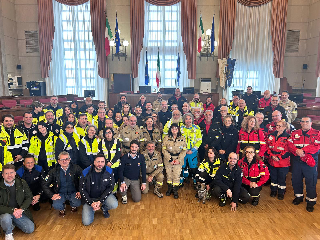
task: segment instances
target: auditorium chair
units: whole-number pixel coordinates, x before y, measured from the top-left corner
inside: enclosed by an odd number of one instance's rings
[[[20,100],[20,105],[27,107],[28,106],[32,105],[33,101],[34,100],[31,99],[27,100]]]
[[[4,107],[9,108],[15,107],[17,105],[17,101],[15,100],[2,100],[2,105],[4,105]]]

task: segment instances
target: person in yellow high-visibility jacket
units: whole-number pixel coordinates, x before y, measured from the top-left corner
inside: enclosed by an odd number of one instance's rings
[[[29,150],[29,154],[33,155],[35,160],[35,163],[43,168],[44,172],[47,173],[54,167],[56,163],[55,152],[55,146],[57,138],[53,133],[48,131],[46,122],[40,121],[38,124],[38,133],[35,135],[31,137],[30,142]]]
[[[195,175],[197,169],[198,159],[198,150],[202,142],[202,135],[199,126],[193,124],[194,118],[193,120],[193,115],[190,113],[188,113],[183,116],[183,124],[180,128],[181,130],[181,134],[185,137],[187,145],[187,150],[186,155],[182,169],[183,173],[179,183],[183,184],[185,178],[189,177],[189,173],[188,169],[189,167],[191,177],[192,177],[194,184],[196,184]]]

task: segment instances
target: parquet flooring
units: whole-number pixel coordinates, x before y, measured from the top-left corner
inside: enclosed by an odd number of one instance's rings
[[[270,197],[270,188],[264,186],[259,204],[256,208],[249,204],[239,206],[237,212],[231,212],[228,205],[222,208],[218,206],[218,199],[214,198],[204,204],[198,203],[194,196],[195,192],[191,186],[187,185],[179,191],[181,197],[176,200],[171,196],[160,199],[151,192],[143,196],[141,203],[133,203],[129,196],[128,205],[119,204],[118,208],[110,211],[111,218],[107,219],[103,218],[102,212],[96,212],[93,224],[86,227],[81,224],[81,209],[76,213],[70,213],[70,206],[67,206],[67,214],[65,218],[59,218],[56,210],[50,208],[48,203],[41,205],[42,209],[38,212],[33,212],[36,225],[36,231],[28,236],[17,229],[13,230],[15,239],[33,240],[38,239],[60,239],[131,239],[135,240],[146,239],[150,240],[157,239],[238,239],[255,240],[270,239],[320,239],[320,204],[316,205],[314,213],[308,213],[305,209],[306,203],[295,206],[291,203],[293,199],[293,190],[291,184],[291,175],[289,174],[287,180],[287,192],[283,201]],[[317,189],[320,193],[319,183]]]

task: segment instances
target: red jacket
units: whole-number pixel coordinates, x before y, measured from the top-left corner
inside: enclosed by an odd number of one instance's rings
[[[255,147],[257,153],[259,153],[259,157],[263,157],[267,149],[265,141],[265,137],[263,132],[261,129],[253,131],[249,132],[251,133],[245,132],[242,128],[239,132],[239,136],[237,149],[237,153],[240,153],[240,157],[241,157],[243,149],[247,146],[251,146]]]
[[[311,154],[316,159],[318,158],[318,154],[317,154],[320,148],[320,131],[319,131],[312,128],[304,134],[302,130],[301,129],[293,131],[290,138],[288,142],[288,146],[291,153],[293,153],[296,157],[296,151],[297,149],[301,149],[303,150],[305,154]]]
[[[270,174],[267,166],[261,161],[254,158],[251,163],[252,164],[249,164],[246,158],[243,158],[237,162],[239,166],[242,170],[243,175],[242,179],[242,183],[246,185],[250,185],[250,182],[256,182],[259,187],[266,183],[269,178]]]
[[[277,131],[276,131],[270,135],[266,140],[267,148],[268,149],[266,154],[269,164],[274,167],[289,167],[290,165],[290,154],[288,144],[288,140],[291,136],[286,132],[282,133],[277,139]],[[277,161],[273,160],[272,156],[278,157],[279,161]]]
[[[211,110],[214,111],[215,107],[213,104],[214,103],[210,103],[209,107],[208,105],[207,107],[207,103],[205,103],[203,104],[204,112],[207,110]]]
[[[258,104],[258,108],[261,109],[262,109],[270,105],[271,99],[271,97],[267,100],[266,101],[264,97],[260,99]]]

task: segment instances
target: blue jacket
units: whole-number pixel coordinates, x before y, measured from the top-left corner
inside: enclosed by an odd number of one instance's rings
[[[119,168],[118,172],[121,184],[124,180],[124,176],[125,177],[131,180],[138,180],[140,177],[140,172],[141,170],[142,178],[142,183],[146,183],[146,166],[145,159],[143,155],[138,153],[135,159],[133,159],[129,153],[124,155],[121,159]]]
[[[90,166],[83,170],[82,175],[80,179],[80,191],[82,198],[82,203],[86,203],[90,206],[94,201],[90,195],[91,186],[92,182],[92,175],[93,171],[95,171],[93,166]],[[102,204],[110,194],[112,194],[113,189],[115,184],[114,175],[111,168],[107,166],[105,166],[105,167],[102,171],[103,173],[101,177],[100,189],[102,193],[103,192],[99,199],[99,200]]]
[[[27,183],[34,196],[39,194],[40,196],[43,192],[42,187],[41,188],[41,183],[44,177],[44,173],[42,167],[38,165],[35,165],[33,169],[31,171],[27,170],[24,166],[21,166],[16,172],[20,178],[25,180]]]

